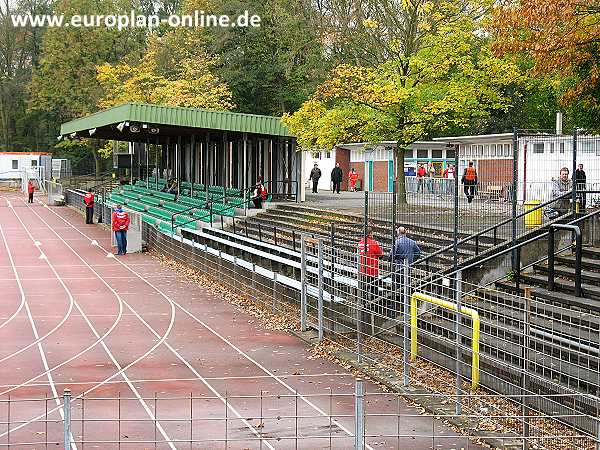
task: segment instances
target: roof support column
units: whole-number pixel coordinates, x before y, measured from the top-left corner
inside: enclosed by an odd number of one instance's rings
[[[155,172],[156,190],[158,190],[159,167],[159,161],[163,158],[159,159],[159,150],[158,152],[159,144],[159,140],[157,136],[155,139],[155,163],[156,167]],[[161,147],[161,156],[162,154],[162,145]]]
[[[210,148],[209,150],[210,144],[210,133],[207,130],[205,138],[205,146],[204,144],[205,149],[204,174],[205,196],[205,200],[209,199],[208,198],[208,190],[210,182],[209,181],[209,154]]]
[[[195,135],[192,135],[191,138],[190,147],[191,169],[191,173],[190,180],[191,184],[190,193],[190,197],[193,197],[194,184],[196,173],[197,160],[196,156]]]
[[[243,183],[244,201],[247,197],[248,179],[248,153],[247,155],[248,150],[247,133],[243,133]],[[244,202],[244,215],[246,215],[248,206],[246,201]]]
[[[177,181],[177,195],[179,198],[180,192],[180,172],[181,160],[180,162],[181,154],[180,156],[181,150],[181,136],[178,136],[178,138],[175,150],[175,156],[176,172],[175,177]]]

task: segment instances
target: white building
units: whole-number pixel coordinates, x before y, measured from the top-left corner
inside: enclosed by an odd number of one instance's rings
[[[558,178],[561,168],[568,167],[571,177],[574,163],[573,150],[573,135],[532,134],[518,137],[518,149],[516,165],[517,179],[517,201],[532,200],[546,201],[550,199],[552,180]],[[504,133],[476,136],[458,136],[434,139],[455,146],[459,149],[459,176],[469,161],[473,161],[478,173],[479,190],[484,191],[493,191],[500,187],[505,197],[511,188],[514,172],[513,133]],[[600,181],[600,136],[594,135],[578,136],[575,165],[582,164],[586,173],[588,190],[593,187],[598,189]]]
[[[33,168],[41,167],[45,166],[46,161],[51,158],[51,154],[43,152],[0,152],[0,180],[18,180],[22,179],[23,174]]]
[[[331,172],[338,161],[344,174],[342,189],[347,190],[347,175],[352,167],[359,173],[359,183],[362,190],[385,192],[391,192],[395,178],[394,153],[396,142],[390,141],[385,141],[377,144],[361,143],[338,144],[333,150],[312,151],[314,152],[304,151],[304,158],[305,182],[309,179],[310,172],[316,162],[323,173],[318,186],[320,190],[331,190]],[[441,177],[445,168],[454,162],[454,147],[447,147],[445,143],[438,142],[421,141],[413,143],[406,151],[405,156],[404,172],[408,176],[415,176],[417,162],[428,163],[432,164],[436,171],[436,176]]]

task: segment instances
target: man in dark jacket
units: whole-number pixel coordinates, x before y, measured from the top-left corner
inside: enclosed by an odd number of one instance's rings
[[[576,188],[578,191],[582,191],[586,190],[586,174],[583,168],[583,164],[579,164],[576,173]],[[578,193],[577,195],[581,200],[581,206],[584,210],[586,206],[586,197],[585,193]]]
[[[311,170],[309,180],[312,180],[312,192],[314,193],[318,193],[318,182],[321,176],[321,171],[318,167],[318,164],[315,162],[313,169]]]
[[[408,268],[408,276],[410,279],[410,268],[421,255],[421,250],[415,241],[407,236],[407,230],[401,226],[397,230],[397,236],[389,255],[389,259],[392,263],[393,275],[393,282],[395,286],[396,297],[390,306],[390,317],[394,318],[400,310],[400,306],[402,303],[402,288],[404,272],[404,262],[405,260]]]
[[[336,165],[332,171],[331,174],[331,179],[333,186],[332,190],[335,194],[336,191],[340,195],[341,181],[342,183],[343,173],[339,163],[336,163]]]

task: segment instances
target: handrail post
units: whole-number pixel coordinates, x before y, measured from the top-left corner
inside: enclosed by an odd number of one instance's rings
[[[575,297],[583,297],[582,288],[582,236],[580,228],[576,227],[575,231],[576,237],[576,249],[575,272]]]
[[[305,236],[301,234],[301,287],[300,310],[300,319],[301,331],[307,331],[307,292],[306,255],[306,245]]]
[[[520,288],[520,276],[521,254],[521,246],[520,246],[515,249],[515,284],[515,285],[517,292]]]
[[[71,393],[70,389],[65,389],[63,393],[64,432],[64,450],[70,450],[71,446]]]
[[[555,236],[555,229],[554,225],[549,226],[548,245],[548,291],[554,291],[555,286],[554,273],[554,268]]]

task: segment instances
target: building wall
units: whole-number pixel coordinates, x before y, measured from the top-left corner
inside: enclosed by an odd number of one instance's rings
[[[8,152],[6,153],[0,153],[0,179],[20,179],[24,170],[32,167],[32,162],[33,160],[38,167],[40,164],[40,154],[35,154],[12,152]],[[18,168],[13,170],[12,164],[13,160],[18,161]]]
[[[314,166],[315,161],[316,162],[321,171],[322,175],[319,181],[318,188],[320,190],[331,190],[331,172],[335,166],[335,151],[327,151],[311,152],[305,151],[304,154],[305,161],[304,166],[304,182],[308,181],[310,173]],[[312,181],[310,185],[312,188]]]
[[[350,152],[348,149],[340,148],[335,148],[335,157],[336,163],[339,163],[342,170],[343,174],[341,189],[345,191],[348,190],[348,174],[350,171]]]
[[[360,184],[360,188],[364,191],[365,187],[364,188],[365,178],[365,163],[363,162],[353,162],[352,164],[351,162],[351,167],[354,167],[356,171],[359,175]]]
[[[487,160],[480,160],[477,165],[478,177],[479,183],[483,185],[506,185],[512,182],[513,164],[513,159],[499,159],[491,160]]]

